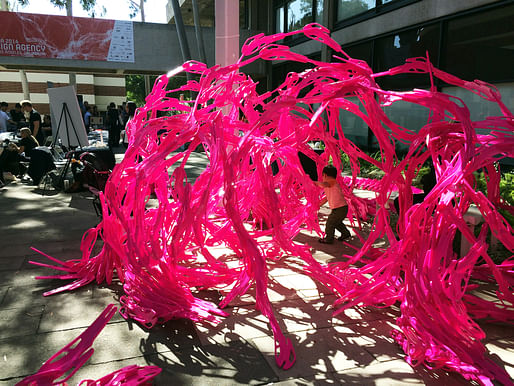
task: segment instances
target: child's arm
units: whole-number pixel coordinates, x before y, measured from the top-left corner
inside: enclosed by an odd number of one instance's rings
[[[328,182],[326,182],[314,181],[314,184],[319,187],[321,188],[328,187],[332,186],[333,184],[332,185]]]

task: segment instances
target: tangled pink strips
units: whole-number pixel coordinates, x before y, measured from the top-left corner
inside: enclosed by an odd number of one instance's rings
[[[123,161],[115,167],[102,196],[103,222],[82,240],[82,259],[62,266],[75,281],[64,290],[94,281],[110,281],[115,270],[124,285],[122,314],[150,327],[157,322],[179,317],[218,323],[225,313],[220,309],[255,286],[257,308],[268,318],[276,344],[276,364],[288,369],[295,361],[294,347],[280,329],[267,293],[267,260],[287,259],[288,254],[302,258],[306,273],[337,294],[336,313],[355,305],[386,307],[399,301],[402,311],[393,334],[406,353],[408,363],[452,370],[486,385],[493,379],[511,384],[504,370],[485,357],[484,334],[472,318],[485,318],[513,322],[513,257],[498,265],[491,260],[485,238],[488,228],[508,250],[514,251],[513,230],[497,210],[514,210],[499,198],[499,173],[493,165],[502,157],[514,157],[514,119],[495,87],[480,81],[467,82],[433,67],[427,58],[414,58],[386,72],[375,74],[365,62],[349,58],[320,25],[307,25],[303,30],[269,36],[260,35],[247,39],[238,62],[230,66],[209,68],[198,62],[184,63],[183,70],[200,76],[175,91],[198,93],[194,103],[182,103],[169,95],[167,77],[161,76],[127,128],[130,143]],[[292,242],[303,227],[321,234],[317,213],[321,193],[302,169],[298,151],[315,160],[318,176],[329,159],[341,170],[340,151],[348,154],[352,177],[338,177],[349,203],[349,218],[363,244],[347,261],[324,266],[314,259],[308,246]],[[432,90],[390,91],[379,88],[381,77],[414,72],[427,74],[433,86],[435,78],[467,90],[499,106],[502,116],[472,122],[468,109],[458,98]],[[289,74],[276,90],[258,95],[254,81],[238,70],[256,60],[292,60],[313,65],[312,69]],[[339,109],[347,110],[371,129],[380,147],[380,160],[373,160],[345,137]],[[279,43],[284,37],[302,33],[329,46],[338,54],[331,63],[314,61]],[[425,107],[430,111],[429,121],[418,132],[393,122],[382,107],[401,101]],[[413,179],[424,162],[433,162],[438,182],[422,203],[412,206]],[[202,144],[210,163],[193,185],[187,178],[184,167],[195,147]],[[485,301],[471,294],[477,287],[469,281],[474,277],[497,284],[497,300]],[[466,226],[465,215],[472,203],[478,208],[486,224],[477,238]],[[386,205],[392,191],[398,191],[400,210],[398,233],[391,228]],[[386,174],[380,181],[358,179],[361,159],[372,163]],[[225,297],[218,306],[195,297],[194,291],[205,288],[221,289]],[[458,231],[472,244],[470,252],[460,259],[451,247]],[[484,167],[489,177],[487,197],[475,191],[474,172]],[[376,192],[376,202],[353,196],[353,188],[363,188]],[[368,217],[374,216],[371,233],[363,238],[357,228]],[[308,142],[322,140],[326,150],[320,157],[310,149]],[[230,249],[236,262],[213,253],[218,246]],[[400,161],[394,149],[399,142],[409,147],[406,157]],[[104,241],[102,252],[92,257],[92,246],[99,235]],[[376,248],[373,243],[387,235],[390,247]],[[169,156],[189,141],[190,149]],[[171,116],[157,118],[157,111],[174,112]],[[150,195],[154,194],[156,206],[148,207]],[[479,129],[492,130],[487,134],[476,134]],[[347,97],[358,97],[356,104]]]

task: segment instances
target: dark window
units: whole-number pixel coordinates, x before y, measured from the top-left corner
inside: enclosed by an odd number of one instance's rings
[[[459,18],[448,22],[448,31],[445,50],[444,63],[445,70],[461,78],[468,80],[479,79],[490,82],[500,82],[514,79],[514,30],[511,25],[514,17],[514,6],[507,6],[493,10]]]
[[[240,23],[239,27],[240,29],[244,29],[248,28],[248,22],[247,15],[248,17],[247,6],[247,0],[239,0],[239,11],[240,19],[239,23]]]
[[[313,0],[293,0],[287,3],[287,31],[292,31],[300,29],[307,24],[313,21],[312,13],[313,9]]]
[[[352,17],[366,12],[371,9],[375,7],[375,0],[337,0],[337,21],[344,20]]]
[[[380,38],[375,41],[374,60],[374,70],[377,72],[382,72],[397,66],[404,64],[407,58],[420,57],[426,57],[426,53],[428,52],[431,63],[437,66],[438,60],[440,28],[438,24],[432,24]],[[377,79],[380,86],[387,89],[402,89],[416,87],[425,87],[430,85],[430,78],[428,74],[404,74],[392,76],[384,76]]]
[[[343,47],[343,49],[351,58],[358,59],[366,61],[370,67],[372,64],[372,42],[364,42],[366,43],[357,44],[347,47]]]

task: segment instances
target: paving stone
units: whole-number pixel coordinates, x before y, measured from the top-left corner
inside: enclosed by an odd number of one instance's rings
[[[195,325],[198,337],[203,345],[207,345],[217,343],[221,344],[228,341],[239,340],[243,339],[248,340],[258,337],[269,336],[272,334],[266,317],[263,316],[261,312],[252,307],[235,307],[227,310],[231,315],[226,318],[222,318],[222,322],[215,326],[206,323],[204,324],[199,323]]]
[[[502,367],[507,372],[511,379],[514,379],[514,347],[512,339],[504,338],[506,339],[500,339],[487,343],[486,347],[490,354],[491,359]]]
[[[91,289],[78,289],[74,291],[50,296],[43,296],[44,293],[67,283],[59,280],[50,281],[50,280],[45,283],[40,282],[36,285],[20,286],[10,286],[0,306],[3,309],[7,308],[26,307],[49,304],[56,302],[60,302],[60,296],[66,296],[68,302],[73,299],[90,298],[92,297],[92,293]]]
[[[514,338],[514,330],[513,326],[506,323],[479,323],[479,326],[482,328],[486,335],[485,342],[501,339],[508,338]]]
[[[340,372],[334,373],[330,375],[336,384],[343,384],[365,386],[388,386],[393,385],[398,386],[421,385],[430,385],[430,379],[424,380],[420,373],[415,370],[403,360],[394,360],[380,363],[374,363],[370,365],[362,367],[358,367]],[[438,380],[438,385],[450,385],[455,386],[469,384],[464,382],[463,378],[459,376],[451,376],[447,374],[444,378]],[[437,383],[431,383],[436,386]]]
[[[23,269],[9,272],[9,274],[4,274],[0,275],[0,286],[20,286],[35,285],[39,281],[35,278],[38,276],[46,276],[55,274],[56,271],[48,268],[38,267],[34,266],[34,268],[29,270],[27,269]]]
[[[57,333],[17,336],[11,336],[4,339],[0,339],[0,360],[2,363],[0,379],[6,379],[20,377],[25,377],[34,373],[38,370],[45,361],[80,334],[83,330],[70,330]]]
[[[87,328],[109,304],[113,304],[118,305],[118,302],[112,298],[91,298],[85,297],[81,298],[69,296],[65,294],[54,295],[50,302],[46,305],[41,321],[38,332],[46,332],[63,330],[68,329],[83,328]],[[110,322],[118,322],[124,320],[117,311]],[[92,292],[90,288],[87,292]]]
[[[281,381],[272,383],[275,386],[296,386],[317,385],[331,385],[336,384],[330,373],[319,373],[311,376],[294,377]]]
[[[9,288],[8,286],[0,286],[0,305],[1,305]]]
[[[11,337],[0,340],[0,358],[4,358],[6,366],[2,370],[2,379],[30,375],[37,371],[46,360],[82,333],[86,329],[74,329],[68,330],[17,337]],[[95,351],[94,355],[88,362],[92,364],[126,359],[142,355],[140,345],[148,337],[148,333],[133,324],[131,325],[125,322],[108,324],[101,332],[93,344]],[[159,344],[155,348],[166,350],[166,346]],[[151,353],[158,352],[154,348]]]
[[[393,322],[386,320],[376,320],[369,322],[363,322],[359,324],[355,324],[344,326],[334,326],[334,329],[339,339],[343,342],[345,346],[350,345],[357,345],[371,354],[376,360],[380,362],[403,358],[405,355],[400,347],[391,336],[391,331],[394,327]]]
[[[38,328],[44,308],[43,306],[34,306],[36,307],[3,309],[0,313],[0,339],[19,336],[35,334]]]
[[[24,262],[24,258],[18,256],[18,257],[14,256],[10,256],[8,257],[0,257],[0,271],[8,271],[17,270],[21,268]]]
[[[250,341],[262,352],[270,365],[278,376],[280,380],[285,380],[289,378],[308,377],[320,373],[333,372],[371,364],[374,360],[373,356],[357,344],[349,344],[347,338],[341,334],[345,328],[346,334],[353,334],[352,330],[343,327],[339,327],[337,332],[332,328],[302,331],[285,334],[286,338],[291,339],[296,355],[296,362],[294,366],[288,370],[278,369],[275,363],[274,350],[274,340],[270,337],[255,338]]]
[[[244,385],[265,384],[279,380],[259,351],[245,341],[231,341],[224,344],[220,344],[203,346],[199,349],[163,352],[157,355],[146,356],[149,364],[161,367],[163,371],[155,380],[156,385],[188,384],[201,385]]]
[[[149,366],[145,357],[142,356],[132,358],[118,361],[111,361],[92,365],[88,362],[73,375],[67,383],[70,385],[78,385],[80,381],[87,380],[97,380],[107,375],[123,368],[123,367],[135,365],[140,366]]]

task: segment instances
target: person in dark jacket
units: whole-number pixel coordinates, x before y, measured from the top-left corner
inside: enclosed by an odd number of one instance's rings
[[[41,116],[33,107],[32,102],[28,100],[24,100],[20,102],[22,108],[25,115],[25,121],[26,119],[25,125],[29,127],[32,133],[32,136],[40,143],[44,143],[44,136],[43,132],[41,128],[41,122],[42,124]]]
[[[107,114],[107,126],[109,133],[109,144],[110,148],[119,146],[120,138],[121,127],[120,122],[119,113],[114,102],[111,102],[108,107]]]

